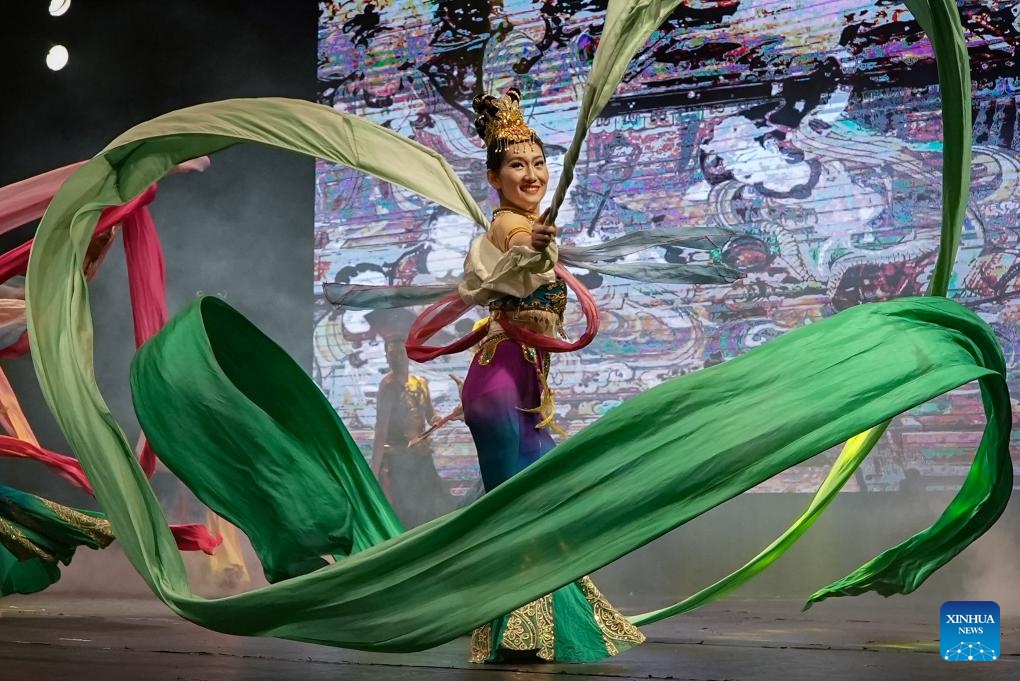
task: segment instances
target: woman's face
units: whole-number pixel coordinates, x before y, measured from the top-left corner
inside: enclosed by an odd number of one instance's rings
[[[488,170],[488,181],[500,194],[501,202],[510,204],[520,209],[530,212],[538,212],[539,206],[547,191],[549,176],[544,154],[538,144],[526,142],[511,145],[507,148],[499,171]]]

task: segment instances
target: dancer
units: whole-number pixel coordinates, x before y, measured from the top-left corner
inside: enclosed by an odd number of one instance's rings
[[[466,276],[460,292],[489,307],[491,322],[487,333],[474,355],[463,388],[464,419],[472,433],[485,490],[490,491],[554,448],[550,435],[555,405],[547,382],[551,353],[528,346],[507,334],[506,328],[517,326],[552,338],[561,333],[568,286],[553,272],[556,259],[556,227],[537,218],[550,179],[542,142],[526,123],[519,106],[520,92],[513,88],[501,100],[489,95],[475,98],[476,129],[487,145],[487,179],[500,197],[489,232],[473,244],[465,264]],[[621,652],[643,642],[645,637],[600,594],[588,576],[527,604],[473,631],[469,659],[475,663],[517,661],[591,662]]]

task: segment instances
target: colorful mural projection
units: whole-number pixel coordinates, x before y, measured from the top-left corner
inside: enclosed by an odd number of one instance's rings
[[[579,271],[603,311],[603,332],[583,353],[557,357],[552,372],[561,426],[574,433],[625,398],[670,378],[727,360],[784,332],[857,304],[923,293],[935,261],[940,221],[940,130],[935,67],[928,41],[902,4],[856,0],[692,1],[675,12],[634,59],[621,86],[589,136],[574,184],[557,221],[565,242],[583,246],[648,227],[725,226],[740,233],[710,254],[748,275],[734,286],[648,286]],[[319,102],[377,121],[436,150],[449,160],[483,206],[494,204],[484,179],[484,151],[471,126],[470,98],[515,85],[523,91],[530,122],[545,142],[553,177],[572,134],[580,88],[601,33],[604,0],[505,1],[411,0],[396,2],[323,2],[319,28]],[[320,283],[419,284],[456,280],[475,225],[417,197],[350,170],[320,163],[317,172],[315,282],[315,377],[367,453],[371,451],[377,388],[387,368],[384,339],[405,333],[417,310],[366,312],[333,310],[321,297]],[[974,186],[950,295],[986,318],[1000,336],[1015,393],[1020,395],[1020,162],[1017,111],[1020,3],[964,1],[961,7],[974,67]],[[847,490],[955,489],[963,479],[984,423],[977,387],[965,387],[898,418]],[[477,475],[470,435],[461,422],[437,431],[432,444],[437,467],[454,494],[464,494]],[[458,355],[411,368],[428,380],[437,413],[448,413],[458,402],[453,376],[464,377],[469,359]],[[767,482],[758,492],[814,492],[831,461],[824,455]],[[677,247],[631,256],[675,262],[698,257]]]

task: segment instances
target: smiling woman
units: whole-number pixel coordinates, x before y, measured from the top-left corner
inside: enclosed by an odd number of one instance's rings
[[[490,159],[497,167],[490,167],[487,172],[488,183],[497,191],[501,206],[493,213],[493,222],[488,234],[490,241],[504,252],[515,246],[529,246],[536,250],[545,250],[556,236],[556,227],[538,222],[538,212],[548,186],[549,173],[541,140],[536,135],[533,139],[508,145],[504,151],[498,152]],[[517,91],[511,90],[508,98]]]
[[[551,353],[506,333],[517,326],[541,338],[561,335],[568,286],[556,273],[555,226],[542,223],[537,217],[550,177],[542,143],[526,123],[519,105],[520,93],[513,88],[501,100],[489,95],[475,98],[476,128],[487,145],[487,181],[498,192],[499,204],[487,235],[478,239],[472,247],[465,267],[475,282],[475,302],[487,305],[490,313],[489,329],[477,347],[462,389],[463,417],[473,436],[484,488],[488,493],[529,466],[555,446],[548,429],[555,428],[553,395],[547,383]],[[518,608],[474,630],[471,641],[471,662],[542,661],[581,662],[598,660],[642,643],[645,637],[602,596],[588,577],[584,577]]]

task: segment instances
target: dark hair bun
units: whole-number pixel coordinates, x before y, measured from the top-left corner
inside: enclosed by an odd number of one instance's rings
[[[477,134],[484,140],[486,140],[486,131],[488,127],[496,117],[498,110],[498,98],[489,94],[485,94],[474,97],[472,101],[472,106],[476,114],[474,123]],[[506,96],[511,99],[514,103],[519,104],[521,100],[521,91],[514,87],[512,87],[506,92]]]
[[[486,139],[486,131],[488,127],[494,119],[497,111],[497,98],[492,95],[484,94],[475,97],[472,102],[472,106],[476,114],[474,123],[477,134],[484,140]]]
[[[484,94],[473,97],[472,104],[475,113],[480,115],[494,112],[497,105],[497,98],[490,94]]]

